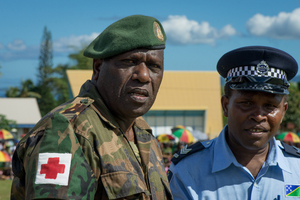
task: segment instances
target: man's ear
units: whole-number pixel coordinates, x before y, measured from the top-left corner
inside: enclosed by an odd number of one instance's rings
[[[288,108],[288,102],[286,102],[288,101],[284,102],[283,109],[283,113],[280,123],[282,123],[283,119]]]
[[[223,111],[225,117],[228,117],[228,110],[229,98],[227,96],[223,95],[221,99],[221,103]]]
[[[93,71],[92,80],[97,80],[99,76],[100,70],[103,60],[101,59],[93,59]]]

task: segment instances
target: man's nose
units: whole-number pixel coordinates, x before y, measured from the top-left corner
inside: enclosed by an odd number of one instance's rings
[[[255,109],[254,107],[250,116],[250,118],[256,121],[256,122],[260,122],[266,120],[267,118],[268,113],[260,106],[256,106]]]
[[[141,82],[146,83],[144,82],[148,82],[150,81],[150,77],[149,70],[147,66],[144,62],[142,62],[135,66],[135,67],[132,77],[133,80],[137,79],[138,80]]]

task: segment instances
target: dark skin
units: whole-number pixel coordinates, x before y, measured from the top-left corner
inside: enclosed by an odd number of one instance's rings
[[[156,97],[163,77],[164,65],[164,51],[162,50],[134,49],[136,50],[129,51],[107,59],[93,59],[93,72],[92,81],[96,86],[106,105],[114,115],[116,120],[120,127],[127,137],[129,141],[134,141],[134,132],[132,127],[136,118],[142,116],[150,109],[154,102]]]
[[[254,178],[256,178],[261,168],[267,157],[269,148],[269,142],[278,130],[285,114],[288,106],[285,96],[276,94],[272,94],[264,92],[250,91],[244,91],[232,90],[230,97],[224,95],[221,101],[224,114],[228,119],[228,129],[227,142],[238,162],[244,166],[250,171]]]

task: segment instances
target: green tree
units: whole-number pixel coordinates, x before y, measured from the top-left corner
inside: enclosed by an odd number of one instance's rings
[[[66,64],[64,65],[59,65],[54,68],[53,72],[55,75],[54,79],[53,77],[52,79],[53,87],[53,92],[58,105],[68,100],[69,98],[69,91],[67,78],[66,71],[69,67],[70,66]]]
[[[20,91],[19,87],[9,87],[8,91],[7,89],[5,94],[6,96],[7,97],[19,97]]]
[[[38,71],[38,85],[48,84],[50,78],[52,73],[53,59],[53,49],[51,32],[47,30],[47,27],[44,27],[44,29],[41,43],[40,48],[39,64]]]
[[[60,104],[68,100],[69,98],[69,87],[66,72],[67,69],[92,69],[93,61],[94,60],[84,56],[83,57],[83,52],[86,46],[82,46],[82,48],[74,48],[74,53],[70,54],[69,57],[71,61],[72,65],[64,64],[66,65],[59,65],[53,69],[56,78],[53,79],[53,90],[55,93],[55,98],[57,99],[57,103]]]
[[[22,88],[16,87],[9,87],[8,91],[7,89],[6,92],[6,97],[20,97],[24,98],[28,97],[41,98],[41,95],[39,93],[35,92],[34,93],[35,87],[32,81],[33,80],[27,79],[26,81],[22,80],[21,87]]]
[[[9,131],[13,128],[16,127],[16,121],[7,119],[5,115],[1,114],[0,115],[0,129],[4,129]]]
[[[35,91],[41,95],[41,97],[38,101],[39,106],[41,114],[43,116],[52,109],[56,106],[55,98],[54,97],[52,93],[52,80],[53,68],[52,70],[53,64],[52,62],[53,58],[52,39],[51,32],[47,30],[47,27],[44,27],[44,29],[40,47],[39,65],[38,70],[38,76],[37,74],[38,82]]]
[[[295,127],[293,131],[299,131],[300,129],[300,100],[299,102],[300,96],[300,92],[299,88],[300,82],[299,83],[291,82],[291,84],[289,88],[289,92],[288,105],[288,109],[283,120],[283,124],[282,122],[283,127],[286,127],[288,123],[292,123]]]
[[[70,68],[75,69],[92,69],[93,63],[93,59],[83,56],[83,53],[85,49],[85,46],[82,46],[82,49],[75,49],[75,53],[70,54],[69,57],[74,63]]]

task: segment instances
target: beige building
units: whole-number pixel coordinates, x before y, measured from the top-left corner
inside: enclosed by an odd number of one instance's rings
[[[177,125],[183,125],[193,132],[206,133],[210,139],[218,136],[223,127],[222,116],[222,110],[220,101],[221,97],[221,86],[220,77],[217,72],[203,71],[165,71],[163,79],[156,101],[148,113],[143,116],[153,130],[154,135],[158,135],[164,133],[171,133],[171,128]],[[78,94],[81,86],[86,80],[91,79],[92,74],[92,70],[67,70],[67,75],[70,87],[70,95],[74,97]]]
[[[35,125],[41,118],[41,114],[38,105],[36,98],[0,98],[0,114],[4,115],[8,120],[12,120],[16,122],[16,127],[11,131],[17,139],[20,139],[22,135],[28,133],[30,129],[32,129]]]

